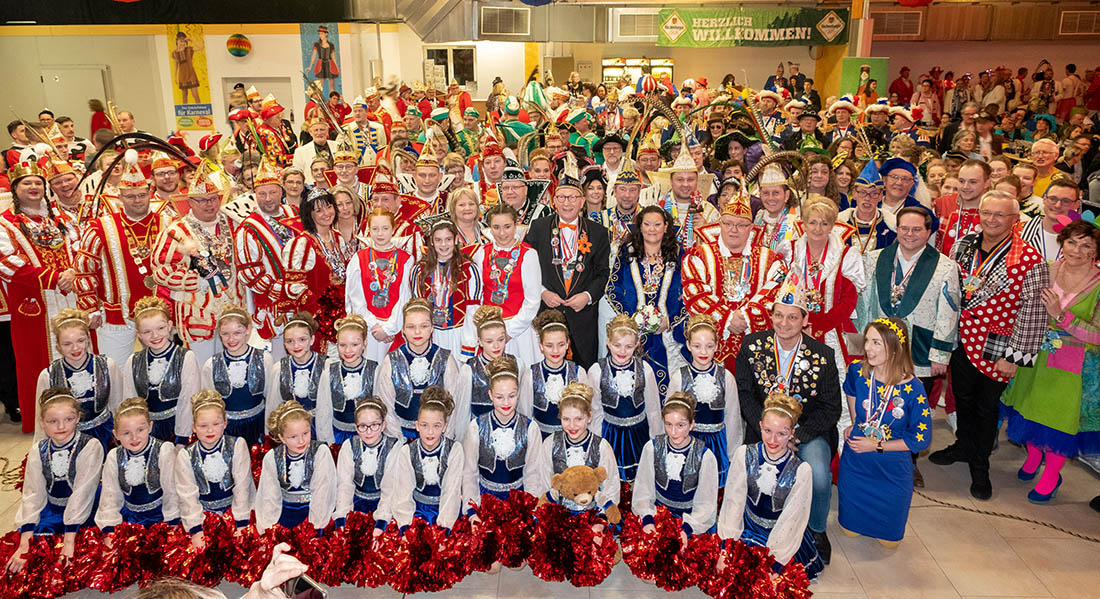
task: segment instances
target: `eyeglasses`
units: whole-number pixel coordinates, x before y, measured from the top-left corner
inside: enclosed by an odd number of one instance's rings
[[[979,213],[981,218],[986,219],[996,219],[998,220],[1006,218],[1013,217],[1017,216],[1016,213],[993,212],[985,210],[981,210]]]
[[[886,179],[894,182],[905,183],[910,183],[914,181],[914,178],[910,176],[906,176],[890,174],[886,176]]]
[[[924,226],[916,227],[905,227],[899,226],[897,229],[899,233],[912,234],[918,234],[922,233],[927,230]]]
[[[733,229],[741,231],[751,229],[754,225],[751,223],[735,223],[735,224],[726,225]]]
[[[1048,195],[1043,198],[1053,203],[1057,204],[1066,205],[1071,205],[1078,201],[1074,198],[1061,198],[1054,196],[1050,196]]]
[[[192,197],[191,200],[197,204],[203,205],[207,204],[220,203],[221,199],[219,196],[214,196],[212,197]]]
[[[365,424],[360,424],[356,425],[356,430],[361,433],[370,432],[376,432],[382,429],[384,423],[378,422],[379,423]]]

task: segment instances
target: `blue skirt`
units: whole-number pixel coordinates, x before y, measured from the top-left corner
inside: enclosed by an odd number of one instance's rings
[[[226,427],[225,434],[231,436],[240,437],[244,439],[248,445],[263,445],[264,429],[264,415],[261,413],[254,416],[243,419],[229,419]]]
[[[431,504],[423,503],[417,501],[415,504],[414,518],[420,518],[429,524],[435,524],[439,514],[439,506]]]
[[[115,441],[113,422],[113,417],[109,413],[106,420],[99,425],[83,431],[82,432],[99,441],[102,445],[105,453],[109,450],[110,447]]]
[[[344,431],[334,428],[333,427],[334,445],[337,446],[341,446],[344,442],[353,438],[357,436],[356,431]]]
[[[715,457],[718,466],[719,482],[719,488],[724,488],[729,468],[729,459],[727,449],[727,430],[722,430],[715,432],[704,432],[692,431],[692,436],[703,441],[705,445]]]
[[[149,526],[156,523],[164,521],[162,509],[159,507],[142,512],[134,512],[124,505],[121,511],[121,515],[124,522]]]
[[[34,535],[58,535],[64,533],[64,507],[47,502],[47,503],[39,514],[39,520],[33,530]]]
[[[375,499],[366,499],[355,496],[353,500],[353,510],[365,514],[372,514],[377,508],[379,500]]]
[[[278,523],[286,528],[293,528],[298,525],[307,520],[309,515],[309,503],[293,504],[289,504],[284,501]]]
[[[640,423],[626,428],[611,424],[605,421],[602,426],[602,436],[611,446],[615,455],[620,473],[620,477],[623,482],[633,482],[636,476],[638,464],[642,450],[649,439],[648,423],[644,420]]]
[[[838,473],[837,489],[838,499],[838,522],[845,529],[866,536],[887,541],[901,541],[904,535],[913,492],[912,458],[910,452],[906,451],[857,453],[853,451],[844,451],[841,455]]]
[[[814,579],[824,570],[824,564],[819,554],[810,529],[807,527],[804,532],[802,542],[799,548],[791,559],[803,565],[810,580]],[[771,531],[758,525],[745,515],[744,520],[744,528],[741,540],[750,545],[765,547]],[[773,566],[777,572],[782,569],[782,565],[777,563]]]
[[[175,443],[175,417],[159,420],[153,420],[152,436],[157,439],[170,443]]]

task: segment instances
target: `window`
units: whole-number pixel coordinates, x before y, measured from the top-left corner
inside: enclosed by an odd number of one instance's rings
[[[475,81],[475,49],[471,47],[448,47],[446,48],[426,48],[425,53],[425,58],[444,68],[445,78],[444,85],[450,83],[451,79],[457,80],[460,85],[466,85]]]

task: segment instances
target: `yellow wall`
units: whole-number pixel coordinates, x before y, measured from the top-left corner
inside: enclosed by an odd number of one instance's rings
[[[815,86],[823,101],[830,96],[839,96],[842,67],[842,58],[848,56],[848,46],[823,46],[820,58],[815,61]]]

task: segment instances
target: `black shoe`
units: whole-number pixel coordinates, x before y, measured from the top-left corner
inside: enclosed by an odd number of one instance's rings
[[[921,473],[918,467],[914,463],[913,470],[913,484],[915,488],[925,488],[925,482]]]
[[[824,564],[829,565],[831,558],[831,545],[825,532],[815,532],[811,531],[819,554]]]
[[[971,471],[972,483],[969,491],[973,497],[980,500],[989,500],[992,496],[992,486],[987,473],[978,473]]]
[[[943,466],[950,465],[959,462],[966,462],[967,458],[962,449],[955,445],[951,445],[944,449],[931,453],[928,458],[931,463]]]
[[[21,423],[22,421],[21,412],[17,406],[6,406],[6,410],[12,422],[17,423]]]
[[[1094,511],[1100,512],[1100,496],[1097,496],[1090,501],[1089,505]]]

